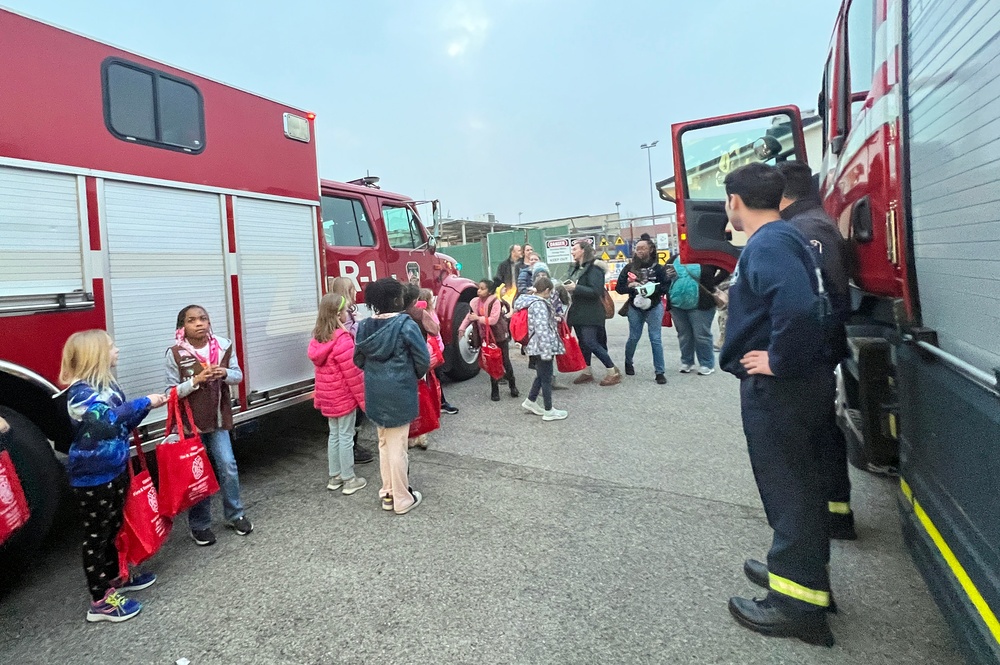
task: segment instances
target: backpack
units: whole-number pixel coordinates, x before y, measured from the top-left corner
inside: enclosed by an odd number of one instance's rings
[[[699,281],[701,274],[701,269],[700,265],[685,266],[681,264],[678,257],[673,264],[677,272],[677,276],[670,287],[669,293],[670,307],[675,308],[689,310],[697,309],[699,301]]]
[[[528,309],[524,308],[515,312],[511,318],[509,327],[511,338],[517,343],[523,346],[528,343],[530,336],[528,328]]]

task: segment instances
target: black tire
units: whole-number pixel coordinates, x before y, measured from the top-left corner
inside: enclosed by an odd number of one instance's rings
[[[26,566],[43,543],[51,528],[66,487],[66,477],[64,469],[56,457],[47,438],[33,422],[18,412],[0,405],[0,416],[7,420],[11,428],[7,434],[0,437],[0,447],[8,450],[26,497],[30,513],[29,521],[14,533],[9,540],[0,547],[0,570],[6,575]]]
[[[445,372],[452,381],[464,381],[477,375],[480,370],[478,362],[478,352],[471,356],[463,356],[462,349],[463,342],[459,334],[459,327],[471,309],[468,302],[460,302],[456,304],[453,316],[451,340],[445,350],[446,359]]]

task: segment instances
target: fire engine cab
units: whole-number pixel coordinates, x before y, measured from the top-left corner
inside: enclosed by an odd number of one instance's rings
[[[1000,4],[985,1],[843,0],[821,82],[819,108],[823,124],[823,149],[818,174],[824,205],[853,249],[856,267],[852,276],[853,315],[848,328],[852,354],[840,367],[838,407],[852,462],[863,469],[899,476],[898,500],[904,537],[930,589],[971,662],[1000,663],[1000,515],[997,479],[1000,475],[1000,171],[996,147],[1000,137]],[[726,241],[723,178],[734,168],[753,161],[805,160],[806,150],[798,108],[787,106],[675,124],[672,128],[676,188],[660,195],[676,202],[682,261],[734,268],[740,248]]]
[[[65,480],[54,450],[67,451],[72,434],[57,380],[62,344],[75,331],[103,327],[113,336],[121,352],[117,378],[128,396],[164,391],[164,352],[172,344],[176,313],[187,304],[201,304],[209,312],[215,333],[232,339],[246,378],[233,395],[237,423],[311,398],[314,370],[305,353],[315,319],[318,301],[333,277],[349,276],[362,292],[366,284],[384,275],[415,282],[437,293],[450,375],[466,379],[477,371],[477,354],[457,338],[457,328],[475,294],[475,284],[458,276],[453,259],[435,252],[435,240],[420,220],[414,200],[373,187],[371,178],[352,184],[319,180],[313,114],[181,70],[5,10],[0,10],[4,90],[0,113],[0,351],[0,414],[12,424],[10,453],[28,500],[32,519],[0,549],[0,567],[14,559],[25,559],[47,533]]]

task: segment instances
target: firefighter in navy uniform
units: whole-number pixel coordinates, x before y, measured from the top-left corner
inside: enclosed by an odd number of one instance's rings
[[[830,345],[829,366],[831,373],[848,354],[846,324],[851,312],[849,288],[849,249],[834,221],[824,210],[809,166],[803,162],[787,161],[777,166],[785,178],[785,187],[780,207],[781,217],[795,226],[810,244],[818,260],[832,309],[827,332]],[[827,415],[827,440],[823,448],[823,473],[827,486],[828,514],[831,539],[855,540],[857,536],[850,501],[851,488],[848,469],[847,444],[843,433],[837,423],[835,403],[831,400]]]
[[[769,524],[774,531],[764,577],[744,565],[749,580],[770,589],[763,600],[734,597],[729,600],[729,611],[740,624],[763,635],[798,638],[809,643],[830,646],[835,642],[826,618],[831,606],[826,491],[822,481],[821,448],[824,442],[827,409],[834,398],[834,380],[825,359],[829,352],[823,324],[825,298],[819,270],[804,237],[789,223],[781,220],[778,210],[786,180],[777,169],[756,162],[733,171],[725,177],[727,215],[734,228],[746,232],[749,239],[731,279],[727,334],[720,361],[722,368],[740,378],[741,413],[752,468]]]

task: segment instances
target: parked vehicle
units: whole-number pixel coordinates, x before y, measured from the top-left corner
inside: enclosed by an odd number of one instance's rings
[[[456,343],[456,330],[475,294],[475,284],[458,276],[453,260],[435,252],[435,240],[419,219],[414,200],[366,186],[319,180],[312,114],[1,9],[0,33],[7,39],[0,60],[4,75],[4,101],[0,108],[0,278],[0,414],[13,425],[12,458],[28,498],[32,519],[0,551],[0,558],[26,559],[48,532],[65,481],[51,444],[65,452],[72,436],[57,380],[61,348],[70,333],[91,328],[106,328],[123,352],[117,378],[127,394],[138,395],[164,391],[164,352],[171,343],[176,313],[187,304],[201,304],[211,313],[214,331],[233,340],[246,377],[233,397],[237,423],[311,399],[313,368],[305,354],[319,299],[333,276],[351,276],[360,287],[385,274],[416,281],[437,293],[451,376],[464,379],[478,372],[475,351]],[[145,434],[156,438],[156,418]]]
[[[852,462],[860,468],[899,476],[898,500],[905,540],[930,589],[972,663],[1000,663],[1000,512],[997,508],[997,478],[1000,474],[1000,299],[997,294],[1000,271],[1000,178],[995,147],[1000,135],[1000,10],[995,4],[974,1],[844,0],[835,25],[820,94],[824,149],[818,177],[825,206],[856,255],[850,337],[852,356],[842,364],[838,404]],[[803,160],[806,152],[798,108],[786,106],[672,125],[676,183],[676,202],[683,261],[734,267],[740,249],[725,240],[724,177],[730,170],[751,161]]]

